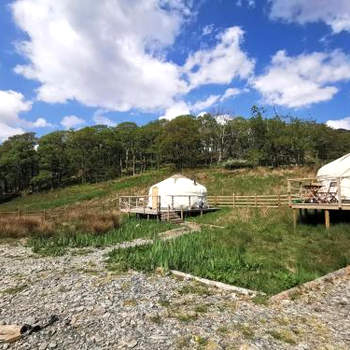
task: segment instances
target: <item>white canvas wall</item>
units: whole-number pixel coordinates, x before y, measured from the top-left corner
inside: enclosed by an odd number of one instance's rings
[[[155,202],[152,196],[156,191],[154,191],[155,186],[158,189],[158,194],[160,202],[160,207],[163,209],[171,208],[178,209],[198,208],[201,206],[207,207],[207,189],[203,186],[190,179],[180,175],[175,175],[159,183],[152,186],[149,191],[149,196],[148,207],[154,207]]]
[[[336,178],[341,178],[341,196],[345,199],[350,200],[350,154],[348,154],[332,162],[327,164],[319,169],[317,176],[318,180],[323,184],[324,188],[329,188],[330,182],[336,181]]]

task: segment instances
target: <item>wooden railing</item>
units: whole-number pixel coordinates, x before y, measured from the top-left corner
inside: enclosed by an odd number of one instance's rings
[[[174,209],[176,203],[178,199],[181,199],[181,206],[184,209],[190,209],[194,206],[193,199],[196,203],[201,197],[205,202],[205,196],[202,197],[197,195],[194,196],[190,195],[177,195],[155,196],[144,195],[140,196],[119,196],[119,210],[126,211],[137,208],[145,209],[150,207],[149,204],[150,203],[153,210],[169,209]]]
[[[306,178],[288,179],[288,193],[298,193],[298,201],[301,203],[309,203],[327,205],[337,205],[341,209],[344,199],[342,192],[342,181],[346,177],[335,177],[331,178],[325,178],[321,180],[317,178]],[[290,195],[289,204],[292,205],[293,203],[293,199]],[[321,181],[324,180],[325,182]]]
[[[263,207],[268,208],[277,208],[283,206],[288,206],[290,194],[265,195],[236,195],[234,194],[230,196],[208,196],[207,199],[210,206],[221,207],[230,207],[234,208],[245,207],[254,207],[259,208]],[[293,194],[291,197],[298,198],[298,195]]]

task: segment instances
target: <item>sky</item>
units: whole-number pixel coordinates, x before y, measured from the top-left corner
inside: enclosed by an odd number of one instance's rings
[[[264,107],[267,115],[288,114],[325,123],[331,127],[350,129],[350,0],[91,0],[0,0],[0,143],[15,134],[33,131],[39,136],[60,129],[80,128],[88,125],[103,124],[111,126],[127,121],[135,122],[140,125],[159,118],[171,119],[181,114],[220,113],[249,117],[252,104]]]

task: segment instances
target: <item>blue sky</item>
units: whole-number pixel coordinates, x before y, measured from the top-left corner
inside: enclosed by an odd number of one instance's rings
[[[34,131],[40,135],[59,129],[77,128],[98,123],[112,125],[125,121],[134,121],[140,125],[161,117],[170,119],[180,114],[201,112],[226,113],[248,117],[253,104],[264,106],[269,116],[275,112],[314,119],[334,127],[350,128],[350,0],[220,0],[74,0],[15,0],[0,2],[0,142],[17,132]]]

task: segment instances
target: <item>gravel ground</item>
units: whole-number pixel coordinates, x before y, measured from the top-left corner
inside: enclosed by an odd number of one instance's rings
[[[350,280],[348,275],[298,295],[290,299],[263,305],[243,296],[210,288],[188,281],[179,280],[171,276],[131,272],[121,275],[108,272],[103,263],[104,255],[108,250],[76,250],[65,256],[54,258],[44,258],[34,255],[31,250],[22,246],[0,245],[0,324],[32,324],[39,320],[44,323],[53,314],[58,315],[59,321],[47,328],[11,344],[0,344],[0,349],[205,349],[350,349]]]

